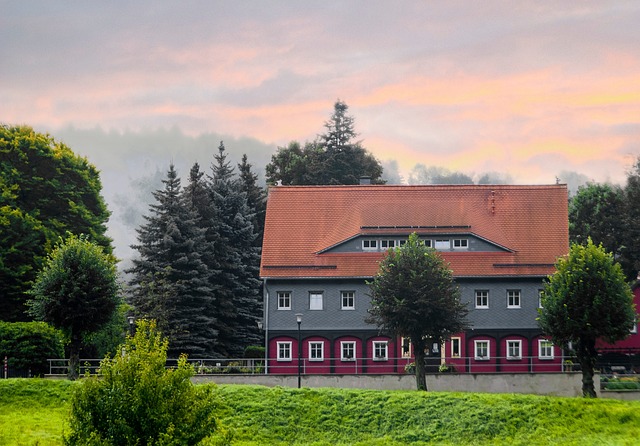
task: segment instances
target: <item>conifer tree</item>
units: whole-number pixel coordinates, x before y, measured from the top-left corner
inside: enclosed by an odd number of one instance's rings
[[[252,165],[247,160],[247,155],[244,154],[241,161],[238,165],[241,189],[246,193],[248,209],[254,213],[252,221],[256,235],[256,239],[255,246],[261,248],[264,228],[264,222],[266,211],[266,192],[257,183],[258,177],[252,170]]]
[[[154,307],[166,320],[164,329],[170,338],[170,353],[175,356],[182,353],[198,357],[212,356],[216,339],[215,320],[211,306],[213,295],[209,279],[210,273],[202,257],[206,247],[204,230],[198,225],[198,215],[185,200],[181,190],[181,183],[172,164],[163,183],[164,189],[155,191],[153,195],[157,202],[150,205],[150,215],[144,217],[147,223],[138,229],[138,244],[133,246],[141,256],[133,261],[134,265],[130,272],[134,274],[131,284],[133,288],[132,303],[138,310],[141,316],[152,316],[144,312]]]
[[[245,347],[259,342],[260,338],[257,328],[257,321],[261,316],[258,273],[259,259],[259,249],[255,245],[256,236],[252,221],[254,217],[247,204],[247,197],[226,158],[224,143],[221,142],[214,160],[210,182],[211,199],[214,211],[214,225],[218,237],[214,245],[215,255],[221,270],[216,277],[219,286],[216,303],[218,310],[219,343],[225,347],[228,355],[237,357],[242,356]]]

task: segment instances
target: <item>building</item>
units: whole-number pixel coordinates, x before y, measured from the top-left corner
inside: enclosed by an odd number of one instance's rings
[[[428,354],[434,367],[444,363],[468,372],[500,372],[561,371],[562,351],[543,337],[536,323],[543,281],[553,270],[557,258],[568,253],[568,198],[566,185],[521,186],[517,185],[355,185],[351,186],[276,186],[269,191],[260,274],[264,282],[264,319],[269,373],[297,373],[299,365],[303,373],[402,373],[412,357],[411,346],[402,339],[391,338],[365,322],[369,305],[367,280],[372,280],[387,249],[401,245],[414,231],[449,262],[464,301],[469,304],[471,329],[454,337],[444,345],[433,344]]]

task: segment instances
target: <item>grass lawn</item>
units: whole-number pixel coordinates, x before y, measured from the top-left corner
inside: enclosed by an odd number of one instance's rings
[[[594,400],[526,395],[399,391],[385,391],[338,389],[296,389],[253,386],[226,385],[217,387],[220,403],[218,415],[222,434],[213,436],[207,445],[327,445],[486,445],[636,445],[640,436],[640,403],[604,399]],[[0,445],[61,445],[72,389],[77,383],[31,379],[27,380],[0,380]]]

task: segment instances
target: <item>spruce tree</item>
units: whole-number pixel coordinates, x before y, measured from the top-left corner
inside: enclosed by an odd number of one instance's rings
[[[252,221],[254,217],[247,204],[247,197],[226,157],[224,144],[221,142],[212,165],[212,175],[210,179],[210,191],[214,214],[214,225],[218,238],[214,244],[215,255],[220,264],[221,270],[216,277],[219,286],[216,303],[218,310],[220,344],[224,346],[228,356],[241,357],[246,346],[258,343],[260,338],[257,328],[257,322],[261,315],[260,283],[258,279],[259,255],[259,248],[255,246],[256,235]]]
[[[134,276],[131,282],[133,289],[131,299],[140,316],[158,316],[146,313],[153,307],[167,326],[161,327],[170,338],[169,352],[173,357],[183,353],[198,357],[212,356],[216,338],[215,321],[211,307],[213,296],[209,279],[210,273],[202,257],[206,247],[204,230],[198,225],[198,216],[182,194],[180,181],[172,163],[164,182],[164,189],[153,192],[156,203],[150,205],[150,215],[144,217],[147,223],[137,230],[139,244],[131,246],[139,252],[140,257],[133,260],[134,266],[130,271]]]
[[[241,189],[246,195],[248,208],[253,214],[252,222],[254,226],[254,231],[256,234],[255,246],[261,248],[264,228],[264,223],[266,211],[266,194],[263,188],[257,185],[258,176],[251,170],[252,165],[247,162],[247,155],[244,154],[241,161],[238,165]]]

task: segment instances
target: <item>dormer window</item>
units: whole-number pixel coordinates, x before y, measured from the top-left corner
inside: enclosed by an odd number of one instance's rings
[[[392,248],[394,248],[396,245],[396,240],[392,240],[384,239],[380,241],[380,243],[381,249],[386,250]]]
[[[468,249],[468,240],[466,239],[454,239],[453,242],[453,248],[456,249]]]
[[[434,246],[436,250],[449,250],[450,248],[450,240],[448,239],[437,239],[435,240],[435,244]]]
[[[362,242],[362,246],[363,250],[368,251],[376,251],[378,247],[378,241],[374,239],[364,239]]]

